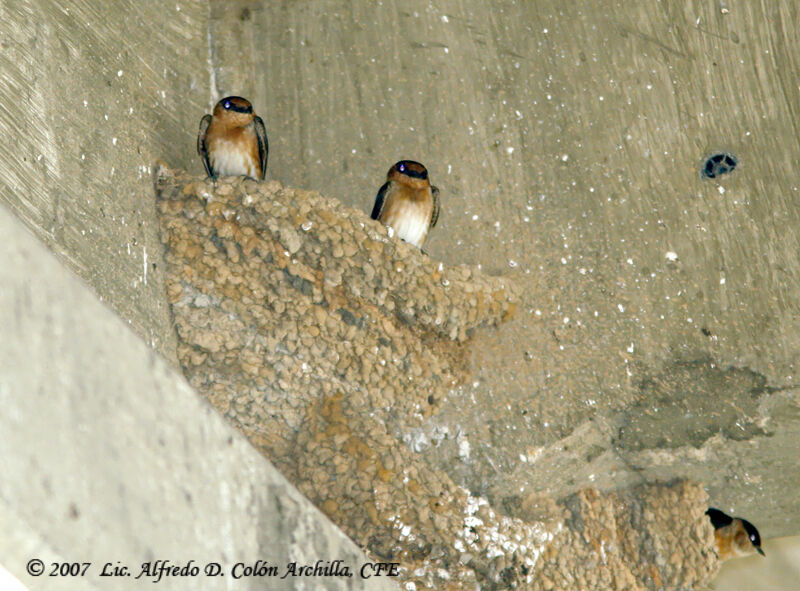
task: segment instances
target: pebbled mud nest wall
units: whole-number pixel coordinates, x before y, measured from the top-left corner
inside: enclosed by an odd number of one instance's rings
[[[447,395],[466,381],[468,352],[483,332],[513,317],[520,287],[507,278],[488,276],[469,266],[446,267],[395,238],[361,212],[315,193],[240,178],[202,179],[161,167],[157,174],[158,209],[165,252],[167,289],[178,337],[178,358],[189,380],[351,538],[377,558],[400,562],[407,589],[511,588],[677,589],[708,578],[717,569],[711,530],[702,514],[708,501],[701,487],[686,483],[645,485],[606,495],[588,488],[560,502],[545,495],[520,496],[514,518],[454,483],[448,475],[413,452],[409,435],[440,408]]]

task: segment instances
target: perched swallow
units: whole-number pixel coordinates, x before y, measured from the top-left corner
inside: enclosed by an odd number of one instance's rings
[[[266,174],[268,154],[268,140],[263,120],[254,114],[251,103],[242,97],[230,96],[219,101],[214,108],[213,115],[206,115],[201,119],[197,143],[198,154],[202,157],[204,166],[208,176],[215,178],[219,175],[245,175],[257,180],[263,180]]]
[[[750,555],[755,551],[764,556],[764,552],[761,548],[761,540],[758,530],[749,521],[736,517],[731,517],[716,508],[709,508],[706,512],[710,519],[712,525],[715,529],[714,535],[718,554],[721,560],[725,560]]]
[[[399,237],[421,249],[431,228],[436,225],[439,215],[438,189],[430,184],[426,168],[416,161],[403,160],[396,163],[388,172],[386,182],[382,185],[377,194],[371,217],[392,228]]]

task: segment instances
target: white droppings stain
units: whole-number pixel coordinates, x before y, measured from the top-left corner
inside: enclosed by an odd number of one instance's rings
[[[122,77],[123,75],[123,70],[118,70],[117,75],[118,77]]]
[[[623,305],[622,304],[618,304],[618,309],[621,313],[625,311],[625,309]]]
[[[116,146],[118,141],[117,137],[112,137],[112,145]]]
[[[459,457],[463,460],[469,459],[470,455],[470,445],[466,437],[463,433],[459,432],[456,438],[458,445],[458,453]]]
[[[665,258],[669,261],[673,262],[678,260],[678,254],[673,251],[667,251],[665,254]]]
[[[719,283],[721,285],[725,285],[726,281],[726,279],[725,277],[721,277]]]
[[[718,191],[721,195],[725,193],[725,188],[721,186],[718,186]]]

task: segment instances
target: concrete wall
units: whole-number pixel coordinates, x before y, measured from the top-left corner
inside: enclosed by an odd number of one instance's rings
[[[180,0],[168,4],[116,0],[100,4],[90,1],[59,2],[24,0],[0,4],[0,133],[8,147],[0,157],[0,199],[61,257],[62,261],[89,283],[100,298],[110,303],[138,334],[167,357],[174,357],[174,338],[164,300],[159,241],[153,219],[152,166],[157,157],[184,168],[192,163],[198,122],[209,103],[208,7],[206,3]]]
[[[465,485],[513,508],[513,490],[567,493],[590,483],[609,489],[646,478],[702,477],[713,501],[758,523],[767,536],[793,534],[800,528],[798,496],[784,494],[799,477],[792,440],[797,440],[800,292],[798,187],[794,164],[800,157],[796,126],[800,93],[795,77],[800,58],[797,5],[779,2],[748,3],[664,2],[551,1],[354,3],[316,0],[270,5],[252,2],[212,2],[212,28],[235,32],[215,44],[215,75],[220,90],[250,92],[270,131],[271,176],[289,185],[317,189],[367,212],[390,164],[403,157],[423,161],[442,192],[442,215],[425,250],[444,263],[480,263],[485,270],[519,276],[527,296],[514,322],[487,336],[474,351],[472,385],[453,395],[413,441],[428,441],[428,458]],[[737,170],[723,178],[702,179],[699,167],[714,150],[730,150],[740,159]],[[475,452],[465,461],[453,436],[439,446],[431,435],[457,432]]]
[[[152,582],[134,579],[144,562],[162,559],[177,564],[219,562],[227,576],[173,579],[160,583],[171,589],[359,589],[393,589],[387,579],[363,580],[356,574],[366,559],[359,549],[318,511],[164,361],[67,270],[4,207],[0,208],[0,256],[5,262],[0,269],[0,450],[0,563],[31,589],[135,589]],[[251,564],[260,559],[277,566],[283,576],[290,561],[306,564],[339,559],[356,571],[355,577],[249,578],[234,580],[231,570],[238,561]],[[33,578],[25,573],[26,563],[35,557],[50,562],[92,562],[85,578]],[[131,578],[99,578],[105,562],[129,566]]]

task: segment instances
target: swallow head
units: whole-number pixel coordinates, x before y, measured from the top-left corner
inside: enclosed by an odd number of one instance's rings
[[[395,181],[415,189],[422,189],[430,186],[427,169],[419,162],[408,160],[402,160],[393,165],[387,174],[387,181]]]
[[[751,555],[754,550],[765,557],[765,552],[761,548],[761,539],[758,531],[754,525],[745,519],[730,516],[715,508],[709,508],[706,512],[715,530],[715,538],[721,558],[726,559],[732,557]]]
[[[761,541],[759,533],[756,527],[746,520],[740,519],[747,541],[740,545],[747,547],[752,546],[757,552],[763,556],[765,556],[765,554],[761,547]]]
[[[213,117],[234,127],[241,127],[250,124],[254,118],[254,114],[252,104],[247,100],[238,96],[231,96],[221,99],[216,105],[213,112]]]

